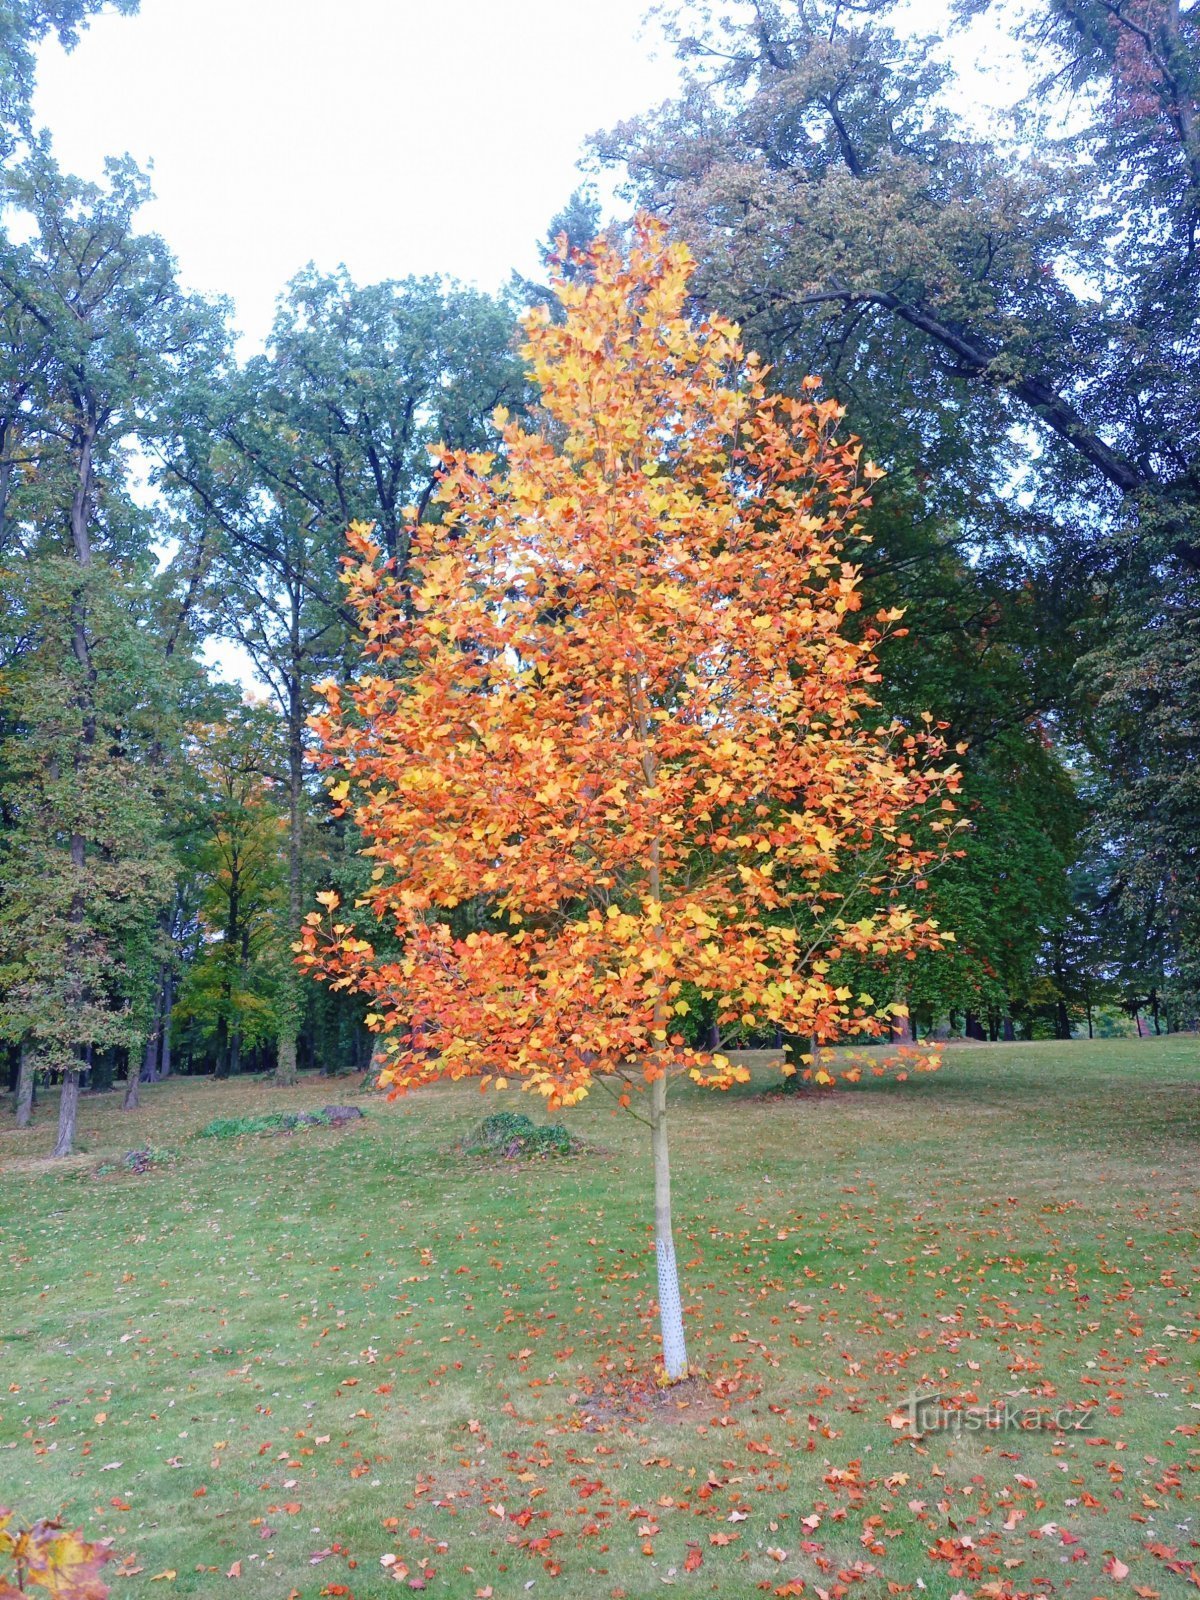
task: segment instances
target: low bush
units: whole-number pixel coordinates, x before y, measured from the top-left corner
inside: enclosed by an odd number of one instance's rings
[[[237,1117],[214,1118],[199,1130],[198,1138],[233,1139],[247,1135],[288,1133],[297,1128],[312,1126],[339,1128],[348,1122],[362,1118],[364,1114],[360,1108],[345,1106],[327,1106],[321,1110],[301,1113],[275,1112]]]
[[[148,1144],[143,1147],[125,1152],[120,1158],[106,1160],[98,1164],[93,1173],[96,1178],[108,1177],[120,1173],[140,1174],[169,1166],[178,1158],[176,1152],[170,1149],[154,1147]]]
[[[560,1123],[536,1124],[523,1113],[503,1112],[487,1116],[462,1143],[461,1150],[467,1155],[497,1157],[509,1160],[524,1160],[565,1157],[578,1153],[583,1147],[581,1141],[573,1138],[566,1127]]]

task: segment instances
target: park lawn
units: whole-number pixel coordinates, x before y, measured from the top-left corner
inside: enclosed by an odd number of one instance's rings
[[[767,1076],[728,1096],[683,1090],[673,1101],[674,1203],[695,1383],[660,1395],[646,1385],[656,1351],[648,1134],[598,1094],[564,1119],[594,1150],[585,1157],[530,1166],[478,1165],[453,1145],[494,1102],[465,1087],[436,1088],[393,1104],[367,1097],[363,1123],[220,1143],[193,1137],[209,1117],[354,1099],[353,1083],[172,1082],[146,1092],[142,1110],[122,1115],[115,1095],[82,1103],[82,1157],[50,1164],[51,1106],[31,1133],[0,1132],[0,1500],[27,1518],[55,1512],[114,1543],[114,1596],[380,1597],[419,1587],[440,1596],[649,1597],[667,1585],[693,1595],[813,1594],[1194,1596],[1200,1561],[1200,1042],[1176,1039],[951,1048],[941,1073],[795,1100],[762,1098]],[[897,1415],[912,1392],[932,1390],[961,1403],[1087,1409],[1091,1430],[912,1434]],[[95,1179],[95,1164],[147,1140],[179,1152],[171,1168]]]

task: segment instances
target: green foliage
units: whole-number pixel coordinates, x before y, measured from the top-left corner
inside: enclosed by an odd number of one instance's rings
[[[199,1130],[198,1137],[204,1138],[227,1139],[262,1133],[272,1133],[296,1126],[298,1116],[294,1113],[273,1112],[250,1116],[214,1118]]]
[[[568,1156],[579,1152],[580,1145],[564,1124],[555,1122],[538,1125],[522,1113],[502,1112],[489,1115],[463,1140],[462,1149],[465,1154],[514,1160],[535,1160]]]
[[[197,1137],[223,1140],[267,1133],[278,1134],[309,1126],[338,1128],[365,1115],[359,1108],[330,1106],[318,1111],[308,1112],[271,1112],[247,1116],[214,1118],[199,1130]]]
[[[1196,237],[1200,226],[1200,12],[1177,4],[1055,0],[1023,11],[964,0],[954,10],[1018,32],[1036,85],[1001,133],[981,132],[940,37],[914,35],[911,9],[887,0],[850,8],[831,0],[782,0],[718,9],[681,0],[665,9],[685,78],[679,98],[596,139],[600,156],[625,165],[632,189],[692,242],[702,300],[742,320],[784,389],[817,371],[847,406],[851,424],[891,476],[880,492],[867,571],[901,565],[942,589],[946,541],[957,546],[982,609],[957,608],[976,652],[928,703],[971,743],[978,838],[1012,836],[1012,822],[989,811],[999,770],[973,730],[1001,682],[988,659],[997,632],[1013,651],[1002,724],[1045,740],[1078,775],[1094,816],[1091,910],[1105,921],[1104,953],[1088,984],[1119,981],[1128,996],[1168,995],[1176,1018],[1196,1017],[1200,999],[1195,728],[1200,717],[1200,408],[1200,303],[1195,292]],[[1065,848],[1052,779],[1057,882],[1047,911],[1018,908],[1024,948],[1041,920],[1048,978],[1058,993],[1083,991],[1064,975],[1062,898],[1076,845]],[[1034,819],[1042,761],[1031,748],[1015,807]],[[918,600],[912,625],[922,651],[941,656],[936,616]],[[980,881],[962,911],[982,932],[986,885]],[[887,691],[908,672],[894,651],[884,668]],[[915,538],[886,509],[896,490]],[[997,973],[1012,961],[984,951]]]
[[[186,742],[187,773],[182,796],[190,822],[182,852],[191,875],[198,938],[184,972],[174,1016],[174,1029],[192,1057],[212,1055],[218,1077],[232,1076],[261,1045],[274,1044],[277,1030],[277,993],[287,954],[282,928],[286,894],[282,846],[286,827],[282,754],[278,724],[264,706],[229,707],[220,721],[193,727]]]
[[[140,0],[0,0],[0,159],[9,155],[17,138],[30,132],[30,103],[34,87],[36,46],[52,35],[65,49],[72,49],[91,17],[108,8],[130,16],[139,9]]]

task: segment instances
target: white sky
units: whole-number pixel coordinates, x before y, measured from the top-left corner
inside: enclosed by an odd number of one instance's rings
[[[52,40],[41,50],[34,118],[50,129],[59,162],[84,177],[99,177],[105,155],[129,153],[151,170],[157,198],[142,214],[143,227],[161,233],[175,252],[188,288],[233,297],[240,326],[252,344],[266,336],[276,295],[309,259],[328,269],[343,261],[359,281],[442,272],[487,289],[499,288],[512,268],[534,271],[536,243],[580,179],[576,164],[586,136],[669,97],[676,84],[675,63],[655,27],[641,25],[650,0],[144,0],[137,16],[100,15],[69,56]],[[964,78],[958,105],[980,123],[988,121],[988,103],[1012,94],[1010,53],[999,30],[985,22],[953,40],[949,50]],[[903,9],[914,31],[942,32],[949,0],[909,0]]]
[[[309,260],[328,270],[343,262],[359,282],[438,272],[496,290],[513,270],[536,271],[536,244],[581,178],[577,165],[586,136],[668,98],[677,84],[674,59],[655,28],[642,26],[649,0],[143,0],[138,15],[96,17],[70,55],[50,40],[40,52],[34,121],[49,128],[59,163],[83,177],[101,177],[105,156],[128,153],[150,170],[157,199],[141,213],[141,226],[162,235],[177,256],[185,287],[233,299],[237,322],[251,347],[266,337],[278,293]],[[1012,91],[1004,50],[984,24],[949,47],[968,84],[958,104],[981,123]],[[222,675],[251,684],[255,675],[235,646],[210,640],[204,653]],[[908,0],[905,10],[914,29],[935,34],[945,27],[948,0]]]
[[[176,253],[188,288],[233,296],[242,330],[256,342],[266,334],[277,292],[310,258],[326,269],[344,261],[359,282],[436,271],[496,289],[513,267],[533,271],[535,243],[580,179],[575,165],[586,135],[667,97],[675,82],[674,62],[652,33],[638,37],[646,0],[172,0],[144,0],[138,16],[96,18],[70,56],[51,42],[41,52],[34,118],[50,129],[59,162],[86,178],[100,176],[104,155],[130,153],[151,172],[157,199],[142,214],[142,226],[162,234]]]

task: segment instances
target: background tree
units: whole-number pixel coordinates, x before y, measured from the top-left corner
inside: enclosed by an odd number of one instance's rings
[[[857,446],[834,437],[842,413],[833,401],[771,402],[733,324],[684,315],[690,256],[645,223],[627,261],[603,242],[557,290],[565,315],[529,314],[525,348],[545,420],[540,432],[506,422],[502,469],[490,454],[444,453],[444,525],[416,529],[411,595],[365,527],[353,528],[349,591],[375,671],[324,688],[330,710],[318,723],[339,804],[354,786],[375,880],[367,897],[373,915],[403,938],[399,956],[380,955],[339,916],[333,892],[305,926],[303,966],[368,998],[390,1054],[381,1081],[399,1091],[440,1077],[514,1080],[561,1106],[615,1076],[623,1104],[638,1084],[649,1085],[663,1358],[671,1380],[687,1371],[671,1223],[665,1096],[672,1071],[723,1088],[747,1074],[685,1040],[674,1020],[688,1011],[685,984],[717,1004],[719,1017],[801,1033],[878,1033],[893,1007],[830,981],[830,965],[847,953],[883,957],[941,942],[936,925],[906,909],[899,892],[929,861],[907,830],[954,777],[925,764],[939,749],[877,714],[874,646],[898,614],[883,615],[861,642],[841,626],[859,602],[855,571],[841,561],[842,539],[866,499]],[[454,928],[460,907],[470,907],[471,931]]]
[[[275,1043],[278,1027],[276,1000],[287,955],[280,909],[285,896],[285,856],[280,847],[286,832],[284,765],[277,750],[279,726],[264,706],[247,706],[231,710],[221,722],[196,728],[188,744],[193,823],[191,865],[199,887],[197,914],[205,936],[196,957],[186,968],[174,1018],[176,1026],[192,1030],[213,1054],[217,1078],[238,1075],[244,1059]]]
[[[1200,553],[1195,272],[1198,56],[1196,11],[1171,0],[1057,0],[1023,10],[991,6],[992,20],[1023,35],[1035,84],[999,135],[982,135],[960,112],[966,97],[935,37],[920,38],[892,0],[854,6],[763,0],[714,13],[685,3],[671,12],[686,83],[681,98],[596,140],[601,156],[625,163],[633,190],[691,240],[699,260],[699,297],[745,323],[785,389],[821,371],[894,484],[912,482],[928,516],[957,526],[971,565],[1003,575],[1012,605],[1027,581],[1048,600],[1036,654],[1074,664],[1084,652],[1080,625],[1103,616],[1088,671],[1062,673],[1039,709],[1059,722],[1087,718],[1092,756],[1139,733],[1138,766],[1171,795],[1168,830],[1125,802],[1127,756],[1093,792],[1114,804],[1112,832],[1129,852],[1125,878],[1159,864],[1152,895],[1163,930],[1186,927],[1198,880],[1188,841],[1199,823],[1185,740],[1160,741],[1134,695],[1122,711],[1110,691],[1152,673],[1163,714],[1177,729],[1191,726]],[[1193,959],[1172,967],[1194,1006]],[[990,8],[967,1],[964,16]]]
[[[325,671],[343,671],[349,639],[338,569],[345,528],[356,517],[374,522],[400,577],[407,561],[410,524],[401,513],[410,504],[426,515],[435,478],[427,449],[438,437],[466,447],[486,444],[493,436],[490,417],[497,403],[520,400],[521,376],[510,350],[513,323],[504,306],[484,295],[426,278],[359,288],[344,272],[323,275],[310,268],[293,282],[280,305],[267,353],[196,384],[179,409],[177,438],[166,456],[164,480],[190,519],[197,564],[205,572],[212,627],[244,648],[284,722],[288,797],[286,938],[297,938],[302,917],[306,852],[312,852],[314,817],[306,787],[308,719],[314,707],[310,684]],[[302,998],[289,971],[278,992],[279,1035],[277,1077],[286,1084],[295,1081]]]
[[[167,668],[181,636],[183,612],[159,636],[146,624],[163,621],[171,583],[159,580],[153,546],[156,522],[129,493],[128,449],[152,436],[160,407],[189,360],[202,358],[214,324],[209,310],[179,292],[171,259],[158,239],[135,232],[134,216],[147,194],[143,178],[130,163],[111,163],[105,185],[82,184],[61,174],[40,145],[6,181],[6,199],[27,224],[27,239],[0,241],[0,289],[8,338],[3,526],[10,606],[6,609],[7,663],[4,869],[8,893],[0,912],[6,971],[18,979],[3,994],[7,1037],[32,1041],[39,1065],[63,1075],[58,1154],[70,1152],[80,1077],[98,1050],[136,1057],[145,1034],[154,970],[146,935],[170,890],[159,815],[163,760],[187,649]],[[45,919],[28,915],[32,904],[45,904]]]

